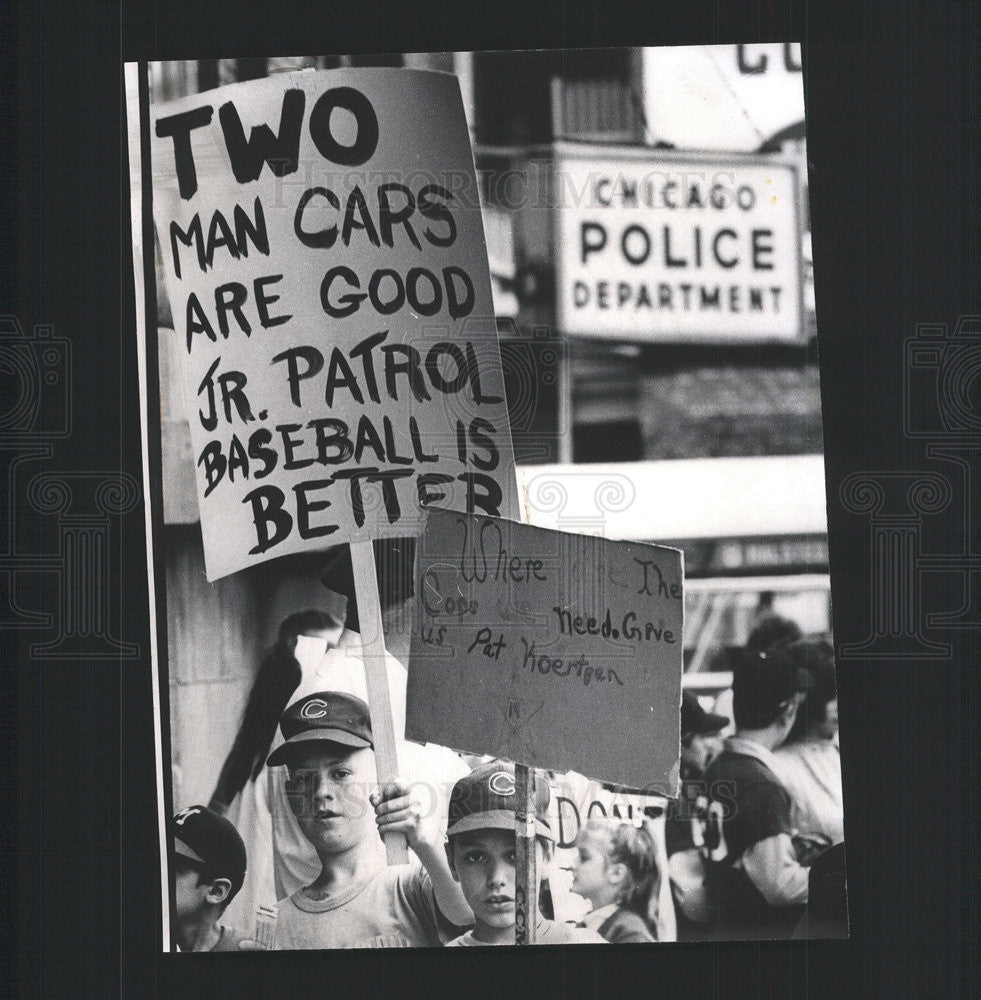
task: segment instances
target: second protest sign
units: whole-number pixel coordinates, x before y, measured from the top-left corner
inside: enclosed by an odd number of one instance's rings
[[[553,531],[500,519],[430,510],[417,547],[417,624],[411,646],[406,737],[559,771],[573,770],[595,778],[673,796],[677,795],[683,624],[682,553],[675,549]]]

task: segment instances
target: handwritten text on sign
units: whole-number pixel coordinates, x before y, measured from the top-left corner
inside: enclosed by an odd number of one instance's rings
[[[796,174],[792,167],[757,157],[727,159],[632,151],[599,155],[561,147],[557,157],[559,260],[558,325],[566,333],[660,341],[738,342],[798,338],[802,335],[801,280],[802,263]]]
[[[432,511],[417,545],[417,627],[411,641],[406,737],[561,771],[572,770],[604,780],[676,795],[683,620],[682,555],[679,550],[547,530],[500,519]]]
[[[151,128],[154,216],[181,351],[208,574],[212,579],[268,558],[356,537],[411,534],[418,503],[497,514],[514,509],[515,489],[509,430],[472,155],[457,84],[449,75],[398,70],[345,70],[282,76],[212,91],[156,108]]]

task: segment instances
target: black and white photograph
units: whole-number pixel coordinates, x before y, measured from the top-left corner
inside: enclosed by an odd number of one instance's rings
[[[147,308],[140,322],[154,607],[164,949],[183,952],[848,937],[845,841],[831,601],[801,53],[798,43],[201,60],[126,67],[135,267]]]
[[[5,7],[0,188],[0,713],[4,875],[0,994],[20,998],[508,998],[974,998],[977,994],[978,679],[981,577],[977,465],[979,358],[977,10],[965,4],[435,3],[47,3]]]

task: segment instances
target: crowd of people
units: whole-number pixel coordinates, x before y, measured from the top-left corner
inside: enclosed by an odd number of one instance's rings
[[[795,936],[846,936],[847,922],[844,892],[844,830],[834,650],[825,640],[804,638],[793,621],[770,615],[753,630],[735,665],[731,695],[732,718],[708,712],[693,694],[685,692],[682,708],[681,793],[668,818],[667,840],[679,938],[785,938]],[[820,893],[816,910],[809,902],[815,872],[842,885],[833,900]]]
[[[184,808],[171,819],[174,941],[180,951],[497,945],[514,943],[516,920],[516,780],[512,762],[472,758],[437,747],[401,744],[402,771],[411,778],[378,785],[355,610],[345,626],[318,612],[303,612],[284,621],[276,644],[259,669],[239,733],[208,804]],[[685,690],[681,711],[681,787],[658,828],[649,818],[586,817],[578,831],[571,860],[572,891],[589,904],[579,921],[557,919],[547,885],[558,838],[547,773],[533,771],[536,913],[535,944],[640,943],[663,939],[668,926],[683,940],[833,936],[845,934],[842,803],[833,649],[825,642],[804,638],[792,623],[771,616],[753,631],[734,668],[730,719]],[[404,718],[405,668],[391,656],[387,665],[396,725]],[[301,636],[315,636],[325,653],[306,674],[294,653]],[[415,859],[409,864],[387,865],[383,837],[403,835]],[[675,912],[667,922],[662,908],[673,903]],[[255,921],[256,910],[272,919]]]

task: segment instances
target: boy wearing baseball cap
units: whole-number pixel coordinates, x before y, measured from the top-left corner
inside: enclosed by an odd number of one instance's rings
[[[181,952],[236,951],[248,935],[219,923],[221,915],[242,886],[246,871],[246,851],[241,836],[229,821],[201,805],[193,805],[177,813],[171,821],[171,838],[174,852],[173,875],[175,886],[175,939]]]
[[[516,846],[515,823],[516,801],[514,764],[502,761],[493,761],[481,765],[456,783],[450,798],[446,853],[454,878],[458,881],[476,920],[473,929],[448,943],[453,946],[503,945],[515,943],[515,860]],[[534,773],[536,848],[536,881],[533,898],[538,898],[544,866],[551,860],[554,838],[548,820],[550,793],[547,783]],[[604,939],[594,931],[540,918],[536,925],[535,944],[605,943]]]
[[[440,925],[449,923],[456,931],[473,923],[471,913],[449,870],[440,832],[431,819],[425,818],[407,783],[397,780],[377,790],[372,731],[367,705],[359,698],[343,692],[316,692],[298,700],[284,711],[279,724],[285,742],[268,757],[268,766],[286,766],[289,775],[286,784],[290,807],[302,832],[317,853],[322,869],[316,879],[280,902],[273,947],[279,950],[440,946],[447,935]],[[421,863],[386,867],[379,834],[403,833]]]

